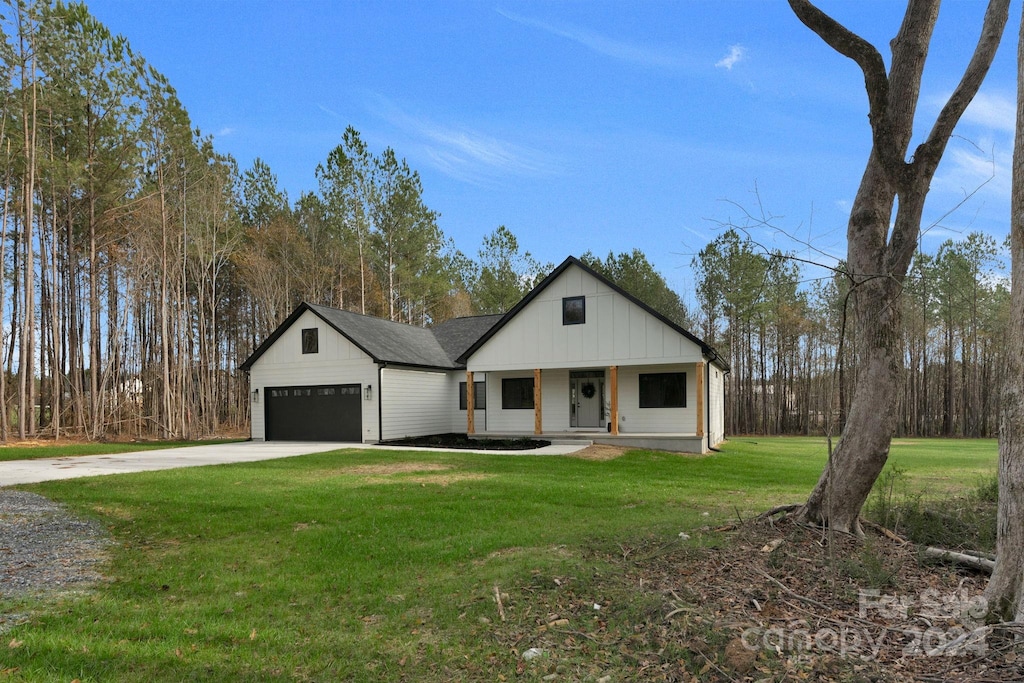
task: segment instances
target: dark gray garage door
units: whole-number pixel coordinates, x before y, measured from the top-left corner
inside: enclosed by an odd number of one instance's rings
[[[348,441],[357,442],[361,440],[361,403],[360,384],[342,385],[284,387],[273,387],[265,389],[266,440],[313,441]]]

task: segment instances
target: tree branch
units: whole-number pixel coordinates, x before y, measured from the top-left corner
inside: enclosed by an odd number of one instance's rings
[[[788,0],[791,8],[802,23],[815,33],[827,44],[839,53],[854,61],[862,71],[869,103],[869,121],[872,129],[874,150],[890,178],[895,182],[901,174],[906,161],[893,153],[892,135],[888,109],[890,85],[883,58],[874,46],[839,23],[807,0]]]
[[[904,272],[917,246],[920,233],[920,218],[923,211],[924,196],[955,127],[980,87],[992,63],[1007,21],[1009,0],[990,0],[979,39],[972,57],[959,84],[942,109],[926,141],[919,145],[910,166],[909,188],[901,188],[900,204],[886,259],[888,268],[897,272]],[[908,210],[916,203],[913,210]]]
[[[1007,23],[1009,0],[990,0],[985,16],[981,33],[976,48],[960,82],[942,109],[926,141],[919,146],[915,158],[915,165],[921,163],[925,166],[921,172],[926,174],[929,179],[935,170],[954,129],[968,106],[977,93],[990,67]]]

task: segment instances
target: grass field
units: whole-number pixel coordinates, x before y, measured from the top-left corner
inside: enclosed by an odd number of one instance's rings
[[[626,629],[641,608],[624,593],[600,593],[621,568],[606,558],[638,539],[668,547],[683,543],[678,533],[757,513],[774,504],[800,501],[813,485],[826,459],[823,439],[736,438],[717,455],[698,457],[636,451],[608,461],[552,457],[347,450],[252,464],[195,468],[24,486],[101,520],[117,542],[107,571],[110,581],[84,595],[0,603],[3,612],[31,613],[30,621],[5,633],[0,645],[0,679],[41,681],[264,680],[511,680],[517,677],[518,649],[494,635],[499,616],[494,592],[505,593],[504,608],[524,619],[530,593],[573,583],[573,594],[605,606],[601,617]],[[995,441],[896,441],[890,459],[906,473],[907,487],[927,492],[968,488],[996,471]],[[617,681],[628,678],[634,662],[612,658],[597,668]],[[547,669],[525,669],[518,680],[539,680]],[[558,681],[590,676],[555,671]],[[709,542],[707,534],[688,542]]]
[[[114,454],[141,451],[223,443],[236,441],[240,439],[219,439],[217,440],[195,441],[114,442],[64,442],[56,444],[43,441],[29,445],[17,444],[0,447],[0,461],[23,460],[32,459]]]

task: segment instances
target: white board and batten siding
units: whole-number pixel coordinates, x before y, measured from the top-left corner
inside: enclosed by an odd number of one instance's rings
[[[497,434],[514,433],[533,433],[535,425],[535,417],[533,408],[517,409],[503,409],[502,404],[502,380],[508,378],[534,378],[533,372],[515,371],[517,372],[496,372],[488,373],[487,392],[487,415],[486,430],[477,421],[477,432],[482,433],[488,432]],[[569,388],[570,370],[557,369],[543,371],[541,384],[542,392],[542,408],[541,413],[544,429],[548,431],[565,431],[569,429],[570,419]]]
[[[264,407],[267,387],[332,385],[337,384],[360,384],[361,390],[371,384],[377,392],[377,366],[372,359],[312,312],[306,310],[250,368],[250,391],[259,390],[260,402],[251,404],[251,431],[253,440],[264,440],[266,435]],[[378,401],[374,392],[372,400],[362,402],[362,441],[366,443],[378,441]],[[302,354],[301,330],[318,328],[318,354]]]
[[[542,419],[544,428],[553,431],[562,431],[569,428],[570,422],[570,370],[557,369],[542,371]]]
[[[468,368],[474,372],[531,369],[580,368],[671,363],[692,363],[702,360],[702,348],[653,315],[581,269],[575,266],[566,269],[510,321],[468,359]],[[563,297],[585,296],[585,324],[562,325]]]
[[[452,410],[451,405],[452,397],[448,372],[442,371],[432,371],[391,367],[381,369],[381,406],[383,421],[382,440],[387,440],[444,433],[449,431]],[[458,393],[456,384],[455,408],[458,409]]]
[[[697,384],[694,364],[664,366],[632,366],[620,368],[618,376],[619,402],[619,433],[696,433]],[[686,406],[681,408],[640,408],[639,378],[641,374],[685,372],[685,398]]]
[[[534,373],[530,372],[498,373],[487,373],[488,380],[486,385],[487,397],[486,401],[487,413],[486,432],[499,434],[508,433],[534,433],[534,412],[533,408],[525,409],[502,409],[502,378],[532,378]],[[486,433],[478,423],[477,433]]]

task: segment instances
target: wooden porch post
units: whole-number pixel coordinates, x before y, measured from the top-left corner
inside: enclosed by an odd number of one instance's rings
[[[466,389],[467,401],[467,435],[471,435],[475,434],[475,396],[473,371],[466,371],[467,385]]]
[[[534,369],[534,402],[535,434],[539,435],[543,433],[542,416],[542,398],[541,369]]]
[[[696,437],[704,437],[705,433],[704,429],[705,417],[705,388],[705,365],[702,361],[695,364],[696,374]]]
[[[610,433],[613,435],[619,435],[618,420],[618,370],[617,366],[610,366],[610,424],[611,428]]]

